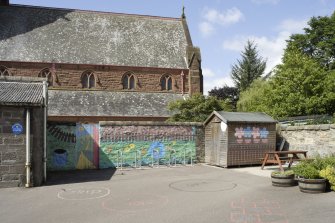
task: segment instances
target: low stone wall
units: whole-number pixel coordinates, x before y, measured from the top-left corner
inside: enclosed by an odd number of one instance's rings
[[[309,156],[314,156],[319,155],[323,156],[328,155],[335,154],[335,124],[324,124],[322,125],[316,125],[294,126],[288,126],[284,127],[284,126],[279,127],[278,131],[281,136],[285,138],[287,143],[285,146],[290,150],[307,150]]]

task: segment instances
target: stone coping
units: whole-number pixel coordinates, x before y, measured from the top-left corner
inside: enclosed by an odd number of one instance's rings
[[[335,124],[322,124],[318,125],[310,125],[292,126],[279,126],[279,130],[284,131],[295,131],[304,130],[309,131],[326,130],[335,129]]]
[[[164,122],[146,121],[101,121],[103,122],[99,122],[100,126],[135,126],[133,125],[138,126],[197,126],[202,127],[203,125],[203,123],[199,122]]]

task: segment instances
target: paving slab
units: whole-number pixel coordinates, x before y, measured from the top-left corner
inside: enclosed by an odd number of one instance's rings
[[[198,165],[191,167],[165,168],[157,168],[141,170],[119,170],[75,171],[50,175],[50,180],[47,186],[35,188],[10,188],[0,189],[0,209],[1,223],[23,222],[50,223],[73,223],[136,222],[140,223],[157,222],[190,222],[194,223],[213,222],[235,223],[240,222],[249,223],[326,222],[334,222],[335,216],[334,208],[335,198],[335,192],[319,194],[306,194],[299,191],[298,187],[281,188],[272,186],[270,178],[250,173],[247,169],[237,169],[214,168],[209,166]]]

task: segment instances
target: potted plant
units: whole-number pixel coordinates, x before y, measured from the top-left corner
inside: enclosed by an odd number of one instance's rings
[[[301,191],[307,193],[320,193],[325,192],[326,186],[326,179],[325,179],[320,176],[320,172],[323,166],[321,162],[321,159],[316,159],[312,161],[302,161],[293,168],[294,172],[298,179],[298,183],[300,190]]]
[[[297,185],[297,181],[295,179],[295,175],[293,171],[294,170],[288,170],[284,171],[273,171],[271,174],[272,185],[275,186],[282,187],[286,187],[293,186]]]

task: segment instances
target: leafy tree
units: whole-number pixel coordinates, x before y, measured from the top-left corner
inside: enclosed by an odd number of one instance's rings
[[[308,27],[304,29],[305,33],[303,34],[296,34],[292,35],[288,41],[289,47],[295,47],[305,54],[315,59],[326,69],[335,69],[335,12],[329,17],[325,16],[313,17],[308,21]]]
[[[229,100],[230,103],[234,111],[235,109],[236,111],[236,105],[239,98],[239,92],[237,88],[235,87],[230,87],[226,85],[218,89],[217,87],[216,87],[208,92],[210,96],[212,96],[216,97],[221,100]]]
[[[273,80],[271,94],[271,101],[274,107],[273,112],[280,117],[305,115],[320,114],[324,114],[328,113],[327,108],[327,104],[331,98],[327,98],[327,89],[324,88],[328,73],[312,58],[302,53],[298,50],[293,48],[288,48],[284,54],[283,63],[277,66]]]
[[[293,47],[286,49],[284,55],[282,64],[278,65],[274,71],[274,76],[268,81],[256,82],[246,91],[241,93],[238,105],[238,110],[243,111],[262,111],[267,113],[276,118],[305,115],[322,114],[333,114],[335,111],[335,71],[328,71],[321,67],[317,61],[310,57],[301,53],[301,51]]]
[[[240,98],[237,104],[237,110],[239,111],[252,112],[264,112],[270,114],[272,114],[271,108],[268,108],[268,96],[270,93],[271,89],[270,82],[259,78],[252,83],[248,89],[240,93]]]
[[[232,69],[231,76],[239,92],[246,90],[254,80],[258,78],[263,74],[266,67],[266,62],[263,58],[258,55],[257,46],[252,42],[248,40],[243,52],[241,53],[242,59],[237,61],[237,63],[232,66]]]
[[[168,105],[169,110],[175,113],[168,121],[179,122],[179,121],[194,122],[201,122],[205,121],[208,116],[215,110],[219,111],[226,110],[230,111],[231,109],[228,102],[221,100],[219,100],[215,97],[210,96],[206,97],[201,94],[196,94],[185,100],[179,100],[172,102]]]

